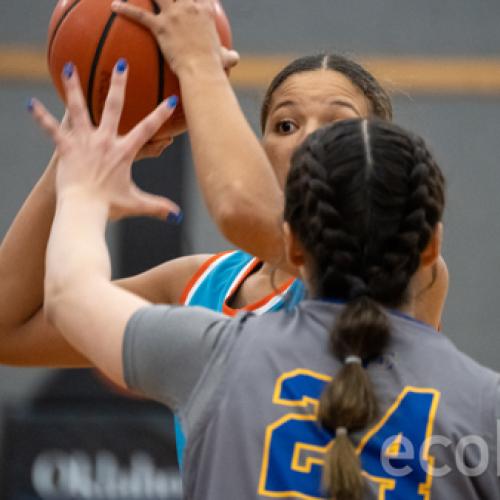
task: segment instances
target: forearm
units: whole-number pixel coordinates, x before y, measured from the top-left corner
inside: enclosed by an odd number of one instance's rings
[[[43,302],[43,290],[46,247],[55,210],[55,173],[56,159],[55,154],[43,175],[34,188],[14,220],[0,247],[0,333],[22,324],[35,314],[41,307]]]
[[[69,192],[59,197],[56,212],[47,250],[44,311],[49,322],[60,331],[64,338],[78,351],[117,383],[123,384],[121,352],[124,332],[128,320],[135,311],[148,303],[131,293],[121,289],[111,283],[111,268],[108,249],[105,240],[105,229],[108,212],[107,205],[88,196],[73,192]]]
[[[94,310],[101,286],[106,285],[110,278],[111,268],[104,236],[107,216],[107,207],[87,196],[82,200],[78,200],[79,194],[73,195],[58,198],[55,216],[47,249],[44,310],[47,321],[56,328],[71,345],[94,363],[95,361],[89,355],[94,355],[94,336],[102,333],[92,325],[95,318]]]
[[[160,13],[151,13],[145,9],[122,2],[112,2],[113,10],[141,24],[153,33],[168,63],[179,78],[184,110],[191,139],[197,175],[209,212],[225,236],[239,247],[272,263],[278,263],[283,257],[283,240],[280,229],[280,222],[283,206],[283,195],[264,151],[244,116],[223,69],[223,58],[215,20],[219,17],[211,2],[174,2],[159,0]]]
[[[104,236],[107,219],[108,209],[104,204],[94,201],[84,194],[69,192],[58,199],[56,211],[49,242],[47,247],[45,289],[45,300],[49,305],[51,311],[51,304],[58,301],[60,296],[67,295],[71,296],[74,290],[79,290],[79,287],[89,279],[110,279],[111,267]]]
[[[183,98],[183,104],[187,120],[198,180],[210,213],[225,236],[237,246],[269,262],[278,262],[284,253],[280,228],[283,206],[283,195],[268,159],[256,136],[244,116],[228,80],[219,65],[203,68],[196,66],[184,68],[179,74]]]

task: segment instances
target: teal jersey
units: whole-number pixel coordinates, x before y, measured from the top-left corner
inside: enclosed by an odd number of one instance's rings
[[[242,251],[229,251],[212,256],[198,270],[188,284],[181,299],[182,305],[195,306],[201,306],[233,317],[241,310],[232,308],[229,303],[234,294],[244,282],[247,277],[257,270],[262,265],[262,261]],[[305,296],[305,287],[299,279],[290,279],[270,294],[256,302],[246,306],[242,310],[249,311],[257,314],[291,308],[297,305]],[[178,461],[181,466],[186,439],[178,418],[175,417],[175,427]]]

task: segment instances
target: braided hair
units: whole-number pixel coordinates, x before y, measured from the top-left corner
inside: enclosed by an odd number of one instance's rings
[[[361,65],[349,58],[336,54],[328,54],[322,53],[320,54],[304,56],[294,60],[285,67],[275,76],[266,92],[261,109],[261,130],[264,132],[270,108],[272,98],[274,94],[283,83],[291,77],[296,74],[312,71],[325,70],[335,71],[347,77],[356,87],[360,89],[370,104],[372,115],[383,120],[391,121],[393,112],[390,98],[385,90],[375,77]]]
[[[317,297],[333,297],[347,302],[330,332],[330,350],[344,365],[322,394],[319,409],[319,420],[324,427],[336,433],[336,442],[328,453],[324,475],[325,484],[334,500],[361,499],[364,488],[359,458],[347,434],[365,428],[377,417],[378,405],[368,374],[363,365],[382,354],[389,343],[391,334],[389,321],[382,307],[398,308],[407,300],[409,281],[420,265],[420,255],[430,241],[434,228],[441,218],[444,206],[444,178],[422,139],[390,123],[376,120],[346,120],[314,132],[295,153],[286,186],[285,219],[312,259],[312,287]]]

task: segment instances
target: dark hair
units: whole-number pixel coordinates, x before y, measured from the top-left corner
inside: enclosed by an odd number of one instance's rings
[[[261,109],[261,129],[264,131],[272,98],[276,90],[290,77],[296,74],[311,71],[326,69],[339,72],[345,76],[356,86],[360,89],[369,101],[371,105],[373,116],[388,121],[392,121],[392,106],[390,98],[384,89],[375,78],[365,69],[359,64],[352,60],[342,56],[334,54],[316,54],[318,55],[305,56],[294,60],[276,75],[267,90]]]
[[[444,178],[422,139],[390,123],[377,120],[346,120],[321,129],[312,134],[294,154],[286,186],[285,219],[312,259],[312,283],[315,294],[320,297],[332,297],[346,302],[330,333],[330,345],[333,355],[344,364],[323,393],[319,409],[319,420],[324,427],[332,431],[342,428],[327,458],[325,480],[330,493],[336,500],[361,499],[364,486],[358,456],[347,434],[365,428],[378,415],[377,402],[368,374],[361,363],[345,363],[346,357],[355,356],[365,363],[382,354],[391,337],[389,321],[381,306],[398,307],[406,302],[409,281],[420,265],[420,255],[429,242],[434,228],[441,218],[444,206]]]

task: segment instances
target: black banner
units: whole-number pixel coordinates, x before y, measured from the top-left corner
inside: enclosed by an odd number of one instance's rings
[[[121,412],[95,412],[65,407],[49,409],[11,412],[6,415],[4,430],[3,452],[1,456],[2,468],[1,499],[6,500],[64,500],[75,499],[98,500],[178,500],[182,498],[181,481],[176,462],[172,417],[165,411],[137,412],[137,415]]]

